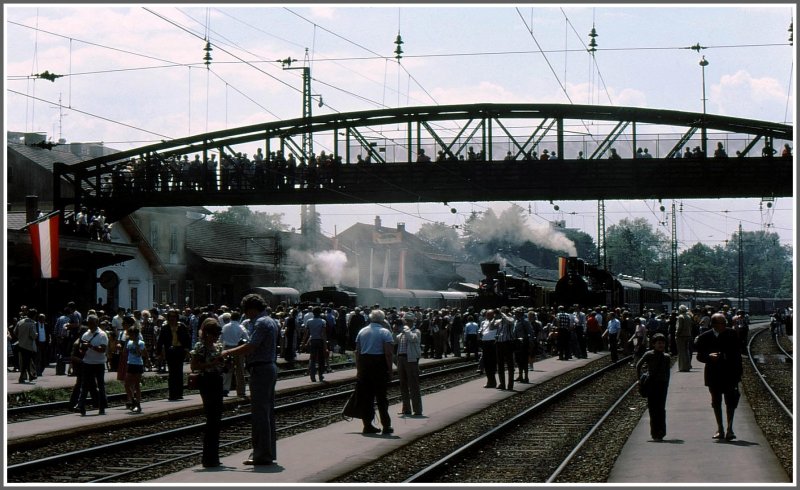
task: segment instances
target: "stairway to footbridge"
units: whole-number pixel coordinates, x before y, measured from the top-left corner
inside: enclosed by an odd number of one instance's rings
[[[104,210],[112,222],[139,208],[151,206],[370,203],[460,201],[640,199],[663,198],[787,197],[793,195],[793,158],[781,158],[783,145],[792,146],[793,126],[783,124],[708,114],[626,107],[549,104],[476,104],[414,107],[322,115],[248,126],[176,139],[100,157],[72,165],[54,165],[55,208],[68,212],[83,206]],[[720,144],[728,156],[715,159],[714,154]],[[650,158],[637,158],[638,148],[646,148]],[[694,149],[695,157],[684,158],[684,148]]]

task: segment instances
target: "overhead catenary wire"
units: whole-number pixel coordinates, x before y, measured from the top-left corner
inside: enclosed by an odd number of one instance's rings
[[[167,139],[173,139],[173,137],[165,135],[148,130],[99,115],[78,109],[74,107],[69,107],[68,110],[72,111],[102,120],[108,122],[123,126]],[[40,98],[11,89],[6,89],[8,92],[30,98],[40,102],[45,102],[49,104],[57,104],[57,102],[52,101]]]

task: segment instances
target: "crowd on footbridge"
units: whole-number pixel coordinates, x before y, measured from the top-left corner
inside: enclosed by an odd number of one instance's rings
[[[317,188],[335,186],[340,169],[344,166],[364,166],[377,164],[370,153],[357,155],[355,163],[344,162],[341,156],[320,151],[319,155],[312,153],[308,159],[295,157],[294,153],[289,153],[288,157],[281,151],[265,154],[260,146],[252,156],[242,152],[232,153],[220,152],[221,157],[217,161],[217,153],[211,153],[209,158],[196,153],[191,161],[188,155],[174,155],[167,157],[153,156],[142,158],[135,158],[115,164],[110,172],[103,174],[100,186],[101,197],[123,196],[135,193],[217,191],[224,192],[269,189],[281,190]],[[471,146],[466,151],[456,154],[449,150],[439,150],[435,158],[428,156],[423,148],[418,149],[415,159],[417,163],[439,162],[486,161],[485,151]],[[509,150],[503,160],[534,161],[555,160],[559,158],[555,151],[544,148],[540,154],[535,147],[526,152],[520,151],[515,155]],[[675,158],[705,159],[706,155],[697,145],[693,150],[686,146],[685,153],[676,152]],[[654,158],[647,148],[640,147],[632,154],[633,159]],[[729,158],[721,141],[712,155],[716,159]],[[767,144],[762,151],[762,157],[773,157],[778,152]],[[781,153],[781,158],[791,158],[793,151],[787,142]],[[623,159],[615,148],[610,148],[608,159]],[[579,151],[574,159],[582,160],[586,159],[583,151]],[[737,157],[743,156],[737,151]]]

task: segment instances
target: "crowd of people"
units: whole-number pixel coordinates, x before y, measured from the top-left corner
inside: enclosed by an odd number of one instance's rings
[[[363,434],[394,433],[385,392],[395,365],[399,376],[402,402],[400,416],[423,416],[419,381],[419,359],[467,356],[487,378],[484,388],[514,390],[514,383],[528,383],[534,360],[550,355],[564,361],[608,349],[614,362],[620,354],[633,354],[637,374],[646,370],[651,374],[648,395],[653,440],[662,440],[666,433],[665,406],[669,382],[670,355],[678,356],[679,372],[691,371],[693,355],[707,367],[705,376],[718,426],[714,438],[735,439],[732,424],[741,373],[741,356],[748,336],[749,318],[746,312],[728,307],[679,308],[670,314],[647,311],[635,314],[623,308],[566,306],[561,307],[476,309],[362,306],[356,307],[281,305],[271,309],[260,296],[250,294],[236,307],[210,305],[180,310],[174,305],[157,305],[146,311],[118,309],[114,317],[103,310],[88,309],[85,319],[71,301],[50,326],[45,315],[23,305],[8,327],[9,370],[19,371],[19,383],[28,383],[42,375],[53,359],[76,378],[71,400],[74,410],[85,416],[89,399],[101,415],[107,407],[104,373],[113,370],[124,383],[130,411],[141,414],[141,375],[148,369],[168,374],[169,400],[183,399],[185,363],[199,373],[199,388],[207,418],[207,434],[204,440],[203,465],[219,466],[218,445],[222,401],[235,383],[236,395],[245,397],[248,386],[253,414],[253,452],[246,465],[272,465],[276,458],[274,402],[278,355],[292,367],[300,350],[310,353],[309,375],[312,382],[324,382],[332,352],[355,359]],[[792,308],[773,313],[771,325],[774,335],[784,333],[777,324],[791,322]],[[727,426],[722,423],[721,401],[726,403]],[[375,404],[382,428],[373,426]]]
[[[218,160],[216,151],[205,154],[195,154],[191,160],[188,155],[152,156],[144,158],[133,158],[115,164],[110,173],[103,175],[99,186],[100,194],[106,197],[118,197],[137,193],[179,191],[235,191],[259,189],[284,189],[328,187],[335,184],[339,168],[347,164],[340,155],[327,154],[324,150],[318,154],[312,153],[308,158],[296,157],[290,151],[286,157],[282,151],[263,152],[260,147],[250,156],[242,152],[222,152]],[[486,151],[482,148],[477,151],[471,145],[466,152],[453,153],[450,149],[438,150],[435,162],[487,161]],[[543,161],[559,159],[555,151],[544,148],[540,154],[535,146],[515,155],[509,150],[503,160]],[[684,153],[677,152],[676,157],[699,159],[707,157],[699,145],[692,149],[687,146]],[[375,162],[371,153],[357,155],[354,164],[359,165],[371,164]],[[637,159],[654,157],[647,148],[638,147],[632,157]],[[426,154],[425,149],[420,148],[417,152],[415,161],[419,163],[431,162],[432,158]],[[721,141],[714,152],[714,158],[728,158]],[[787,142],[780,153],[782,158],[792,158],[792,149]],[[762,156],[771,157],[778,152],[768,144],[762,151]],[[608,159],[618,159],[623,158],[611,147]],[[585,160],[584,151],[579,151],[576,159]],[[92,226],[92,221],[87,221],[86,226]]]

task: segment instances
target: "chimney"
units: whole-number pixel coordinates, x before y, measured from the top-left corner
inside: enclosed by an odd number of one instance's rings
[[[35,220],[38,216],[38,196],[34,195],[29,195],[25,197],[26,221],[29,223]]]
[[[46,140],[46,135],[42,133],[29,132],[24,134],[24,143],[29,146],[34,145],[40,143],[44,143]]]
[[[400,222],[398,223],[397,224],[397,230],[404,233],[405,231],[405,223],[401,222]]]
[[[374,223],[376,230],[378,230],[382,227],[381,223],[381,219],[380,216],[376,216],[375,219]]]

